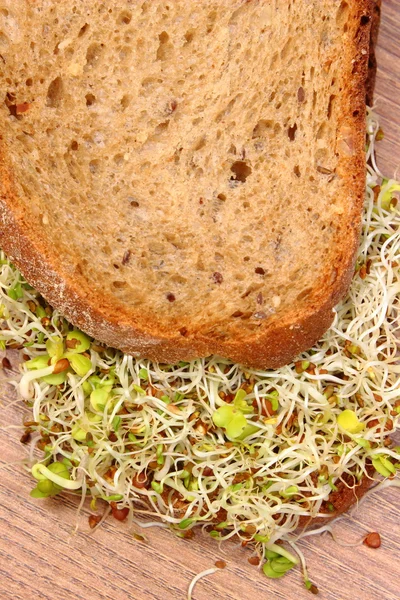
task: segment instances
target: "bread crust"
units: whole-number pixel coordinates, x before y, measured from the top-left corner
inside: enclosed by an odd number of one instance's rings
[[[176,329],[169,331],[167,327],[159,331],[150,322],[145,325],[127,309],[116,310],[110,301],[98,291],[92,291],[83,277],[77,274],[72,277],[67,275],[46,243],[34,229],[18,203],[12,173],[4,152],[0,156],[0,236],[2,247],[29,282],[33,286],[72,323],[102,342],[136,356],[141,356],[164,363],[170,363],[216,354],[254,368],[276,368],[288,363],[299,353],[311,347],[328,330],[333,318],[332,309],[345,294],[353,275],[361,225],[361,217],[365,188],[365,164],[364,155],[365,133],[365,88],[368,71],[368,58],[373,0],[354,0],[356,15],[350,43],[345,49],[343,91],[340,98],[339,114],[344,115],[339,119],[336,151],[339,157],[338,169],[347,187],[352,206],[343,243],[337,250],[336,260],[333,266],[336,276],[335,281],[315,293],[313,304],[301,314],[291,314],[247,341],[215,338],[196,332],[177,334]]]

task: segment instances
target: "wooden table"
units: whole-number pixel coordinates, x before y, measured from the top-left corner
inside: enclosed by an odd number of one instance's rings
[[[148,543],[137,542],[124,525],[111,520],[93,535],[88,534],[87,509],[81,514],[79,533],[73,533],[76,521],[76,502],[68,498],[37,501],[29,497],[32,481],[29,475],[23,473],[18,463],[22,456],[22,448],[19,442],[20,432],[16,429],[3,430],[6,425],[20,425],[25,411],[19,404],[9,405],[12,394],[3,389],[0,419],[1,450],[0,465],[0,600],[175,600],[185,598],[189,582],[198,573],[213,566],[216,559],[224,559],[228,564],[227,568],[200,582],[193,593],[196,600],[244,600],[259,599],[310,600],[311,594],[303,588],[299,571],[290,573],[282,580],[270,581],[247,562],[248,551],[231,544],[219,551],[217,543],[198,534],[194,540],[186,541],[178,540],[168,531],[159,528],[147,530]],[[307,538],[301,545],[307,559],[311,578],[320,589],[320,597],[327,600],[398,600],[400,596],[399,575],[400,548],[399,493],[389,488],[380,495],[368,497],[356,514],[336,526],[338,537],[344,541],[356,541],[368,531],[380,531],[384,543],[378,551],[361,546],[355,548],[341,547],[328,537]],[[391,176],[397,168],[400,177],[400,0],[384,0],[378,52],[379,69],[376,92],[376,106],[386,135],[378,150],[381,168]]]

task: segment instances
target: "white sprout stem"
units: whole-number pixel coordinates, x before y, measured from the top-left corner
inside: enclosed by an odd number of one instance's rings
[[[187,600],[192,600],[192,596],[194,588],[200,579],[201,579],[208,576],[213,574],[219,570],[218,568],[211,568],[206,570],[205,570],[196,575],[191,582],[188,589]]]
[[[33,381],[49,375],[53,373],[54,369],[54,365],[51,365],[42,369],[34,370],[25,372],[22,377],[19,384],[19,391],[23,399],[28,400],[32,398],[32,392],[30,388],[30,383]]]

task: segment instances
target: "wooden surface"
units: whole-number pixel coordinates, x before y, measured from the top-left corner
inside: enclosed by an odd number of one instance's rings
[[[10,405],[12,394],[4,389],[0,393],[2,404],[0,411],[0,600],[175,600],[184,598],[191,579],[202,570],[212,567],[218,558],[228,562],[227,568],[200,582],[193,593],[196,600],[248,600],[256,599],[309,600],[313,596],[303,588],[299,571],[292,572],[282,580],[270,581],[247,563],[248,551],[231,544],[219,551],[217,543],[198,534],[194,540],[186,541],[178,540],[168,531],[159,528],[147,530],[148,544],[138,543],[125,526],[111,520],[92,536],[88,534],[86,508],[79,519],[81,529],[74,535],[76,519],[76,502],[69,498],[38,501],[29,497],[32,482],[30,476],[22,472],[18,463],[23,455],[19,429],[3,429],[11,425],[20,425],[25,410],[18,404]],[[354,548],[341,547],[328,537],[312,537],[302,543],[311,578],[320,589],[320,598],[326,600],[398,600],[400,596],[399,575],[400,546],[399,507],[400,499],[398,490],[388,489],[380,494],[367,498],[356,514],[335,526],[339,537],[342,541],[356,541],[368,531],[378,530],[384,543],[378,551],[362,546]],[[378,51],[379,69],[376,92],[377,109],[385,132],[385,139],[379,146],[380,164],[385,173],[400,175],[400,0],[384,0]]]

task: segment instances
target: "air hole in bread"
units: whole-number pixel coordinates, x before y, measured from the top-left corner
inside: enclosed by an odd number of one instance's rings
[[[157,60],[164,61],[171,57],[173,50],[173,46],[169,39],[170,39],[168,34],[165,30],[158,35],[159,40],[159,44],[156,55]]]
[[[329,99],[327,110],[327,116],[328,120],[330,120],[332,116],[334,102],[335,100],[335,95],[331,95]]]
[[[75,140],[73,140],[70,145],[70,149],[73,151],[74,151],[78,150],[79,146],[78,142]]]
[[[99,64],[101,57],[103,53],[104,44],[92,43],[88,48],[86,54],[86,64],[85,68],[90,67],[95,68]]]
[[[100,160],[96,159],[89,161],[89,169],[91,173],[95,175],[98,174],[100,166]]]
[[[64,93],[64,88],[63,81],[61,77],[56,77],[50,84],[48,88],[46,101],[46,105],[53,108],[59,108],[63,99]]]
[[[299,166],[300,165],[295,165],[293,170],[295,175],[300,178],[301,176],[301,172]]]
[[[131,97],[129,95],[125,94],[121,99],[120,103],[124,111],[128,106],[129,106],[131,101]]]
[[[124,155],[120,153],[118,154],[116,154],[113,158],[114,163],[118,166],[120,166],[123,164],[124,160]]]
[[[252,171],[251,167],[244,161],[235,161],[231,167],[231,170],[234,175],[230,180],[235,180],[240,182],[245,183],[248,177],[251,175]]]
[[[242,236],[241,241],[245,243],[248,242],[248,243],[252,243],[254,239],[253,236],[251,236],[247,234],[246,234]]]
[[[114,288],[121,289],[127,287],[127,283],[126,281],[116,280],[118,281],[113,281],[112,284]]]
[[[184,35],[185,41],[185,45],[188,44],[190,44],[193,40],[195,32],[195,29],[189,29]]]
[[[130,23],[132,19],[132,12],[128,10],[123,10],[118,17],[117,22],[119,24],[124,24],[126,25]]]
[[[206,136],[202,136],[195,144],[193,148],[194,151],[198,151],[203,148],[206,144]]]
[[[96,98],[94,94],[89,93],[85,95],[86,102],[86,106],[89,107],[96,103]]]
[[[294,125],[289,127],[288,130],[288,137],[290,141],[294,141],[296,136],[297,126],[297,125],[295,122]]]
[[[273,127],[274,126],[274,122],[270,120],[261,119],[256,125],[253,130],[252,138],[256,138],[263,137],[268,137],[269,133]]]
[[[78,35],[78,37],[82,37],[88,30],[89,29],[89,25],[90,24],[86,23],[80,28]]]
[[[33,80],[32,78],[28,78],[25,83],[27,87],[31,87],[33,84]]]

